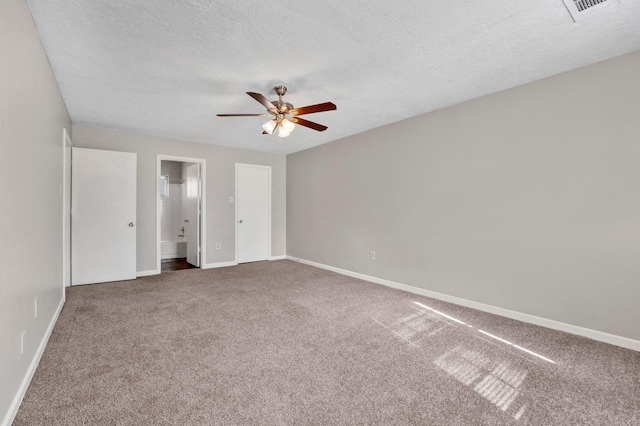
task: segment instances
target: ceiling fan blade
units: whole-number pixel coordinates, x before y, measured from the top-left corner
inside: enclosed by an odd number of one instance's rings
[[[217,114],[217,116],[222,117],[227,117],[244,116],[272,116],[269,114]]]
[[[331,102],[326,102],[319,104],[311,105],[292,109],[290,112],[291,115],[296,116],[313,113],[333,110],[337,109],[336,105]]]
[[[262,104],[266,108],[270,111],[273,110],[277,110],[276,106],[271,103],[267,98],[262,95],[258,93],[252,92],[246,92],[247,94]]]
[[[313,122],[301,118],[293,117],[289,120],[294,123],[313,129],[319,131],[323,131],[327,129],[327,126],[326,126]]]

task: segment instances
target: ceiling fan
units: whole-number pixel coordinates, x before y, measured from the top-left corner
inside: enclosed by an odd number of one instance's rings
[[[288,89],[284,86],[275,86],[275,91],[279,98],[277,101],[270,101],[264,96],[258,93],[252,92],[245,92],[250,96],[262,104],[267,110],[268,114],[216,114],[220,117],[247,116],[272,116],[271,120],[263,125],[263,134],[272,134],[277,128],[279,137],[287,137],[295,129],[295,123],[318,131],[324,131],[328,127],[299,117],[300,115],[328,111],[337,109],[335,104],[328,102],[296,108],[291,104],[282,100],[282,98]]]

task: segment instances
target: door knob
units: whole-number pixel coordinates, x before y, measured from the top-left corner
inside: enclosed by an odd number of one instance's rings
[[[239,223],[243,223],[243,220],[239,220]]]
[[[134,223],[132,222],[131,222],[127,225],[130,227],[134,227]]]

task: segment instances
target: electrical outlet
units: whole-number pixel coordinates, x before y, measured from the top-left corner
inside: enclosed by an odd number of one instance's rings
[[[217,250],[221,249],[221,243],[216,243],[216,249],[219,249]]]
[[[376,259],[376,255],[374,251],[371,251],[370,254],[370,260],[374,260]]]
[[[232,196],[229,197],[229,202],[232,203],[234,202],[234,197]]]
[[[36,297],[34,301],[34,318],[37,318],[38,314],[38,298]]]
[[[23,354],[24,352],[24,343],[26,331],[23,331],[21,334],[20,350],[20,354]]]

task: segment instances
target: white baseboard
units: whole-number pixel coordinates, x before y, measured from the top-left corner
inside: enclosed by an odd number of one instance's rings
[[[137,271],[136,273],[136,277],[141,277],[155,275],[159,274],[158,270],[149,270],[145,271]]]
[[[203,264],[202,269],[220,268],[222,267],[235,266],[239,264],[235,261],[231,261],[227,262],[219,262],[215,263]]]
[[[335,272],[344,275],[368,281],[389,287],[471,308],[528,323],[585,337],[637,351],[640,351],[640,341],[596,330],[586,328],[511,310],[428,290],[375,277],[322,264],[315,262],[290,256],[286,259]]]
[[[53,329],[61,312],[65,302],[64,290],[63,292],[63,296],[55,312],[35,353],[23,379],[21,384],[16,393],[7,413],[6,414],[1,424],[3,426],[10,426],[16,415],[24,397],[39,363]]]
[[[285,255],[279,255],[277,256],[272,256],[268,259],[271,261],[276,260],[282,260],[287,259],[287,256]]]

